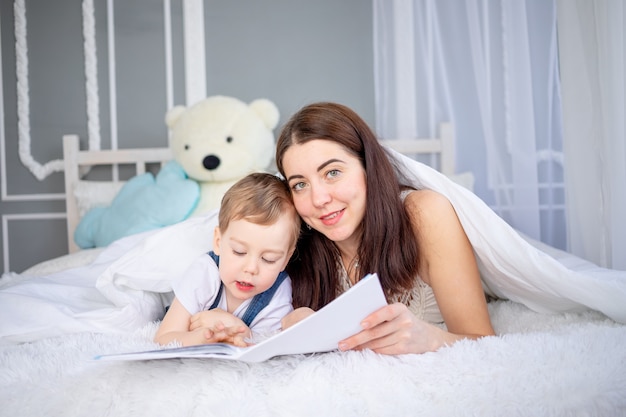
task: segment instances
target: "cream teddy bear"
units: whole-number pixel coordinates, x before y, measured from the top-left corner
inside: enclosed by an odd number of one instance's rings
[[[177,106],[166,113],[166,124],[171,129],[170,146],[173,151],[174,158],[182,167],[190,179],[197,181],[200,186],[200,199],[192,214],[197,215],[218,207],[225,192],[237,181],[249,173],[267,170],[274,162],[275,140],[273,132],[279,121],[279,111],[274,103],[266,99],[257,99],[248,104],[238,99],[226,96],[216,95],[204,99],[189,107]]]

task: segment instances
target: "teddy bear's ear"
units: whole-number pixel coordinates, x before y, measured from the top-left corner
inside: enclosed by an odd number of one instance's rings
[[[273,130],[277,126],[279,119],[279,111],[276,105],[271,101],[267,99],[256,99],[249,104],[250,108],[261,118],[268,129]]]
[[[174,107],[167,112],[165,118],[165,122],[167,126],[171,129],[172,129],[182,114],[186,110],[185,106],[180,105]]]

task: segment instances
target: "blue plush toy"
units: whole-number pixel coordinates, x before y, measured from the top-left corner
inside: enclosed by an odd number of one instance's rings
[[[176,161],[169,161],[156,176],[147,173],[133,177],[125,184],[108,207],[96,207],[87,212],[78,225],[74,235],[75,242],[81,248],[103,247],[120,238],[133,234],[147,231],[174,224],[187,218],[197,205],[200,195],[199,185],[196,181],[189,179],[181,166]]]

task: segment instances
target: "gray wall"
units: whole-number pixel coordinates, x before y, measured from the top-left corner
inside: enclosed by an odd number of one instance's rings
[[[281,124],[295,111],[306,103],[321,100],[337,101],[352,107],[373,127],[374,113],[372,3],[364,0],[237,0],[223,1],[207,0],[204,4],[206,37],[207,95],[231,95],[246,101],[264,97],[276,102],[281,114]],[[29,83],[31,151],[34,158],[41,163],[62,158],[61,138],[64,133],[80,134],[83,149],[87,147],[86,91],[84,73],[81,0],[55,0],[51,1],[26,1]],[[47,213],[63,213],[65,208],[60,196],[64,192],[63,173],[55,173],[40,181],[19,161],[18,152],[16,66],[13,0],[0,0],[0,19],[2,63],[3,150],[7,162],[0,175],[6,174],[6,189],[0,202],[1,228],[8,241],[8,265],[0,256],[0,270],[20,271],[41,261],[66,254],[65,220]],[[119,147],[165,146],[167,142],[163,118],[167,109],[165,87],[163,3],[153,0],[115,1],[117,105]],[[110,147],[110,124],[106,24],[106,1],[95,1],[102,147]],[[184,104],[182,13],[182,0],[171,0],[174,67],[174,104]],[[19,219],[15,214],[45,213],[41,219]]]

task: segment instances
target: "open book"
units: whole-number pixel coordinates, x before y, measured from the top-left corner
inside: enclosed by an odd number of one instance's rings
[[[97,360],[144,360],[174,358],[215,358],[254,362],[260,362],[279,355],[297,354],[332,351],[336,349],[340,341],[362,330],[360,323],[366,316],[387,304],[377,274],[369,274],[355,285],[318,311],[285,330],[257,344],[247,347],[237,347],[232,345],[221,343],[175,348],[96,356]]]

